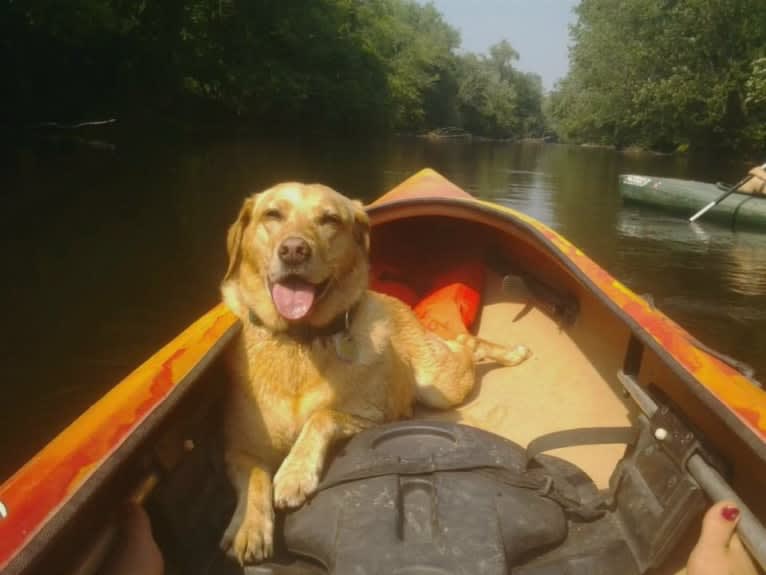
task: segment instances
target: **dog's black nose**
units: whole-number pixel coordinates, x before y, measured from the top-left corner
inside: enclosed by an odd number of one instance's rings
[[[312,253],[311,247],[304,239],[297,237],[289,237],[282,242],[278,249],[278,255],[281,261],[289,265],[298,265],[307,261],[310,257]]]

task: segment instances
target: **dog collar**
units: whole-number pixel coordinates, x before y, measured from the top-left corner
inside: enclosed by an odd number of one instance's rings
[[[329,337],[349,330],[351,323],[352,323],[359,304],[357,303],[337,316],[330,322],[326,325],[317,327],[308,325],[288,325],[287,329],[278,333],[283,333],[303,342],[309,342],[315,339]],[[257,327],[263,327],[264,324],[260,317],[251,309],[249,309],[249,320],[251,324]]]

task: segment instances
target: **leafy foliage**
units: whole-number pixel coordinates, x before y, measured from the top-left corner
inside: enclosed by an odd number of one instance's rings
[[[538,75],[521,73],[512,66],[518,59],[518,54],[507,41],[503,40],[490,48],[488,57],[467,54],[458,60],[457,73],[457,100],[459,124],[469,131],[496,137],[541,136],[544,124],[541,106],[542,98],[542,82]]]
[[[526,135],[542,129],[541,90],[538,78],[517,72],[512,65],[519,57],[507,41],[493,47],[490,57],[458,56],[459,36],[434,7],[409,0],[113,0],[16,0],[0,4],[0,61],[6,73],[8,89],[1,92],[4,124],[25,124],[54,119],[64,121],[106,115],[158,117],[187,123],[237,126],[259,131],[302,133],[317,131],[343,133],[396,130],[415,131],[446,125],[462,125],[483,135]]]
[[[765,141],[756,134],[748,131],[748,127],[762,123],[763,65],[758,63],[766,53],[766,4],[761,0],[582,0],[576,9],[578,20],[571,30],[570,73],[559,84],[547,103],[547,110],[558,132],[567,139],[621,146],[635,144],[657,149],[670,150],[684,144],[699,148],[755,146]]]

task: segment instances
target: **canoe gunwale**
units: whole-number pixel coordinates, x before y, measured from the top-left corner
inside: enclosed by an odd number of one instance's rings
[[[11,554],[6,564],[0,564],[4,574],[10,575],[27,571],[43,558],[57,537],[88,503],[91,497],[102,487],[112,479],[123,464],[138,451],[146,438],[159,429],[176,407],[186,396],[190,389],[219,357],[227,346],[240,330],[242,324],[238,321],[227,328],[185,375],[176,383],[166,396],[156,404],[150,413],[133,427],[113,450],[102,459],[88,477],[74,490],[70,496],[50,512],[37,528],[18,549],[15,555]]]
[[[442,215],[475,221],[477,219],[465,216],[477,212],[491,219],[486,224],[500,223],[513,226],[521,232],[529,235],[605,305],[623,321],[642,344],[652,350],[681,380],[689,391],[725,423],[753,452],[761,461],[766,462],[766,442],[757,435],[756,431],[742,421],[739,415],[718,397],[682,365],[674,355],[661,345],[645,327],[623,309],[582,269],[553,243],[543,230],[560,237],[541,223],[531,224],[521,215],[509,208],[485,202],[468,196],[464,199],[458,198],[413,197],[377,203],[367,209],[373,226],[404,218],[390,216],[402,210],[409,212],[405,217]],[[436,206],[447,209],[437,215],[432,209]],[[743,378],[747,379],[756,387],[760,386],[741,373]],[[689,334],[689,346],[695,339]],[[713,357],[703,349],[697,348],[708,356]],[[713,358],[718,362],[723,363],[719,358]],[[495,226],[506,232],[502,226]],[[686,331],[678,325],[678,330]]]

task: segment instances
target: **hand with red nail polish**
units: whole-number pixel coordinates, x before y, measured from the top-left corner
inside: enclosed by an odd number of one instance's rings
[[[689,558],[687,565],[687,575],[757,575],[756,567],[735,531],[736,526],[741,513],[733,501],[723,501],[715,504],[707,511],[703,519],[701,535]]]

